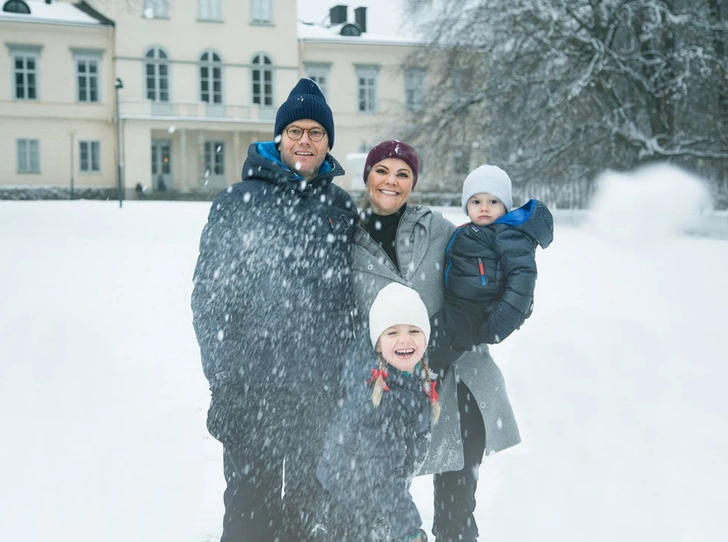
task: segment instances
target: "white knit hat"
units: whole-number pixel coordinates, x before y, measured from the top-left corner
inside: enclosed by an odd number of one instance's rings
[[[506,212],[510,212],[512,207],[512,194],[511,181],[508,175],[505,171],[498,167],[486,164],[479,167],[472,171],[466,178],[463,184],[462,199],[463,210],[467,215],[467,202],[474,195],[480,193],[487,193],[492,195],[499,199],[505,206]]]
[[[427,309],[419,295],[416,291],[399,283],[392,282],[380,290],[370,308],[369,315],[370,339],[374,348],[380,336],[389,327],[400,324],[414,325],[424,332],[426,345],[429,341],[430,327]]]

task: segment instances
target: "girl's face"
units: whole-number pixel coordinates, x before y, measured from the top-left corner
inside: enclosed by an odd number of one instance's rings
[[[425,335],[419,327],[407,324],[397,324],[386,329],[380,336],[375,350],[382,355],[389,365],[403,371],[412,372],[416,364],[421,360],[425,353],[426,349]]]
[[[406,162],[397,158],[387,158],[375,164],[369,172],[366,185],[372,211],[376,214],[384,216],[396,213],[405,203],[411,193],[414,175],[412,170]]]
[[[474,224],[481,226],[492,224],[496,220],[506,214],[506,210],[504,205],[498,198],[487,193],[479,193],[474,195],[468,200],[467,205],[468,216]]]

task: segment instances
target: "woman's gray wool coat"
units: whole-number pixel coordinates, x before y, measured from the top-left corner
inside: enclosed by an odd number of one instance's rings
[[[352,279],[356,310],[355,319],[358,335],[366,328],[370,306],[379,290],[391,282],[398,282],[414,289],[419,293],[431,316],[444,306],[444,262],[446,246],[456,226],[441,215],[424,206],[408,204],[397,229],[396,250],[400,268],[399,272],[385,252],[359,225],[355,228],[353,244]],[[486,438],[486,453],[494,453],[520,443],[519,432],[507,394],[502,374],[490,355],[486,344],[482,344],[465,353],[452,364],[438,390],[440,396],[441,412],[439,421],[433,426],[431,447],[425,462],[418,475],[461,470],[464,464],[463,450],[459,427],[456,382],[461,379],[477,400],[485,426]]]

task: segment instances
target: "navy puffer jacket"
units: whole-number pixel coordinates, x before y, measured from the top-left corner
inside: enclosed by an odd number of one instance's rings
[[[243,381],[246,388],[317,390],[328,384],[322,375],[336,369],[351,340],[350,244],[357,210],[349,194],[331,181],[344,172],[336,160],[328,154],[317,179],[307,182],[283,166],[274,143],[251,144],[242,172],[242,181],[221,192],[214,201],[201,237],[199,257],[195,271],[192,299],[193,321],[200,349],[205,376],[211,381]]]
[[[537,276],[535,252],[537,246],[548,247],[553,239],[553,218],[547,207],[540,201],[532,199],[523,206],[508,213],[488,226],[480,226],[470,223],[460,226],[451,237],[446,249],[445,283],[446,287],[446,308],[457,315],[456,319],[473,318],[472,329],[477,329],[499,305],[505,303],[521,314],[520,324],[531,312]],[[493,330],[502,337],[507,336],[513,329]],[[459,321],[458,326],[463,327],[464,323]]]
[[[410,482],[423,463],[429,446],[431,433],[431,404],[423,387],[425,383],[419,370],[412,374],[401,372],[389,365],[387,383],[390,391],[384,391],[379,407],[372,404],[372,383],[366,383],[372,376],[371,370],[378,368],[378,357],[372,348],[367,331],[352,345],[342,376],[342,385],[345,389],[344,401],[329,429],[317,473],[322,485],[333,497],[337,505],[346,510],[352,524],[357,524],[365,530],[383,521],[392,539],[408,536],[421,527],[421,518],[409,492]]]

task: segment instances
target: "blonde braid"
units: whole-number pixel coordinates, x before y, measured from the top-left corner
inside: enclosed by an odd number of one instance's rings
[[[382,374],[385,370],[388,364],[380,352],[379,357],[379,367],[380,373],[374,383],[373,388],[372,397],[372,401],[375,407],[379,406],[383,392],[384,384],[384,378]]]
[[[427,384],[427,389],[431,391],[433,384],[430,375],[430,369],[427,360],[427,355],[424,355],[421,361],[423,367],[425,371],[425,376]],[[433,425],[438,421],[440,413],[440,408],[439,401],[431,401],[432,409]]]

